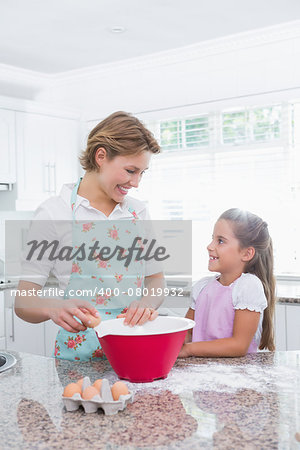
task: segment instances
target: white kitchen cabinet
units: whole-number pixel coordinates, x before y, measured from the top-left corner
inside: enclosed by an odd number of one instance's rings
[[[1,160],[0,169],[0,183],[10,184],[16,182],[16,174],[15,151],[15,113],[16,112],[4,109],[0,109],[0,162]]]
[[[286,336],[287,334],[287,350],[300,350],[300,304],[293,305],[286,305],[286,315],[287,331]]]
[[[0,339],[0,348],[1,350],[5,350],[6,346],[6,344],[5,337],[1,338]]]
[[[286,306],[281,304],[277,304],[275,310],[275,340],[276,350],[281,351],[283,351],[287,349],[286,335]]]
[[[0,339],[4,338],[5,334],[5,329],[4,312],[4,291],[0,291]]]
[[[16,115],[16,120],[17,140],[16,144],[18,160],[17,167],[18,197],[16,204],[17,210],[31,210],[36,208],[42,201],[51,196],[59,193],[62,184],[76,181],[78,173],[79,131],[79,122],[76,120],[31,113],[19,112]]]
[[[6,346],[7,350],[11,350],[47,356],[52,356],[53,354],[56,335],[59,328],[54,322],[49,320],[38,324],[29,323],[19,318],[14,311],[14,298],[12,294],[11,296],[12,290],[9,289],[2,292],[0,290],[0,299],[4,297],[3,308],[3,318],[5,318],[5,330]]]
[[[45,323],[45,356],[49,356],[47,357],[53,356],[54,348],[55,341],[57,333],[59,329],[59,326],[54,323],[53,321],[49,320]]]
[[[78,175],[78,168],[79,166],[78,157],[81,151],[79,131],[79,122],[75,120],[71,120],[58,118],[55,118],[54,122],[55,134],[55,140],[54,144],[55,154],[54,160],[55,166],[55,186],[56,192],[58,195],[63,184],[77,181]]]
[[[276,350],[300,350],[300,304],[276,304],[275,321],[275,330]]]
[[[45,352],[44,345],[44,323],[34,324],[26,322],[15,315],[13,308],[6,308],[6,313],[5,317],[7,326],[6,333],[6,346],[7,350],[11,350],[21,352],[25,352],[44,356]]]
[[[18,317],[16,315],[14,311],[14,301],[11,290],[5,290],[5,327],[6,349],[21,352],[26,352],[34,354],[43,355],[45,354],[44,327],[44,323],[34,324],[26,322]]]

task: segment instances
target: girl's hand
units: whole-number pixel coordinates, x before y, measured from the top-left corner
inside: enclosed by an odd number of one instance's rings
[[[190,352],[189,351],[189,344],[185,343],[182,347],[179,353],[178,357],[181,358],[185,358],[191,356]]]
[[[158,312],[154,309],[142,304],[140,301],[133,301],[130,305],[126,313],[120,314],[116,318],[121,318],[125,317],[124,325],[134,326],[135,325],[142,325],[149,320],[151,321],[158,317]]]
[[[88,324],[90,322],[84,312],[88,312],[94,316],[99,317],[98,311],[87,301],[81,300],[73,299],[71,300],[62,300],[59,307],[48,308],[48,315],[51,320],[55,323],[63,328],[68,332],[77,333],[80,331],[85,331],[86,327],[84,323]],[[73,316],[77,317],[82,323],[78,322]]]

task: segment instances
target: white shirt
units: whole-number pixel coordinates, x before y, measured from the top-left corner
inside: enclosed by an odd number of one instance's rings
[[[71,195],[74,184],[65,184],[62,188],[59,196],[49,198],[40,205],[35,212],[27,238],[27,242],[34,240],[40,242],[44,239],[50,242],[56,239],[60,241],[60,246],[72,246],[72,220]],[[58,279],[59,284],[59,288],[64,290],[67,286],[69,281],[72,268],[72,261],[60,260],[50,261],[48,257],[43,257],[42,261],[37,260],[38,251],[28,262],[23,254],[22,262],[22,271],[21,280],[30,281],[38,284],[44,286],[49,276],[50,272]],[[75,206],[75,210],[76,220],[92,221],[99,220],[115,220],[132,219],[132,214],[128,211],[128,207],[132,208],[136,213],[139,219],[146,220],[150,220],[149,212],[144,202],[134,198],[127,196],[122,203],[117,204],[109,216],[91,206],[89,201],[85,198],[77,195]],[[145,263],[145,277],[162,271],[161,265],[153,260]],[[50,250],[45,252],[45,256],[49,256]],[[28,255],[28,249],[26,249],[26,255]]]

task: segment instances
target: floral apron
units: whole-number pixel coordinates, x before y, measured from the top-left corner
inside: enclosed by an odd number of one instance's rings
[[[97,309],[101,316],[101,320],[113,319],[126,310],[125,308],[133,301],[141,298],[140,292],[143,288],[144,278],[144,261],[136,261],[133,257],[130,263],[126,268],[123,260],[119,261],[115,258],[105,261],[100,259],[99,250],[92,255],[97,258],[90,261],[87,257],[82,261],[76,258],[72,262],[72,272],[64,295],[64,299],[78,298],[87,300]],[[84,223],[75,219],[75,206],[81,177],[73,189],[71,197],[72,219],[72,235],[73,249],[76,250],[84,241],[86,249],[93,246],[94,241],[99,241],[99,248],[109,247],[113,250],[117,245],[125,249],[121,256],[126,256],[127,250],[132,244],[135,237],[142,236],[140,222],[134,210],[127,208],[132,218],[115,221],[106,220]],[[61,359],[85,361],[105,356],[99,342],[96,332],[91,328],[75,333],[68,332],[61,327],[58,332],[55,343],[54,356]]]

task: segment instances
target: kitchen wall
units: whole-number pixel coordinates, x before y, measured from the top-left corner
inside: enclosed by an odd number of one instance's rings
[[[122,109],[136,113],[145,112],[144,118],[173,116],[181,112],[184,105],[184,112],[197,113],[210,110],[220,106],[227,107],[250,103],[256,104],[300,97],[300,29],[299,22],[292,23],[239,34],[157,54],[113,64],[107,64],[91,70],[81,70],[61,75],[51,88],[42,90],[36,96],[36,100],[51,102],[82,110],[88,119],[99,119],[113,111]]]
[[[75,111],[80,131],[80,141],[76,148],[77,154],[84,147],[89,127],[102,118],[113,111],[121,109],[135,113],[143,119],[165,118],[202,112],[241,105],[253,104],[257,105],[300,98],[300,30],[299,21],[235,35],[165,52],[112,64],[60,74],[50,80],[46,77],[23,70],[18,71],[11,68],[0,75],[0,87],[4,85],[3,77],[9,76],[13,81],[7,94],[27,98],[30,90],[32,102],[26,102],[22,110],[26,110],[29,104],[32,111],[37,112],[38,108],[32,105],[43,105],[40,113],[44,114],[45,107],[55,108],[59,112],[63,109]],[[16,210],[18,175],[16,183],[13,187],[13,191],[0,192],[0,211]],[[18,168],[20,168],[19,157],[17,153]]]

